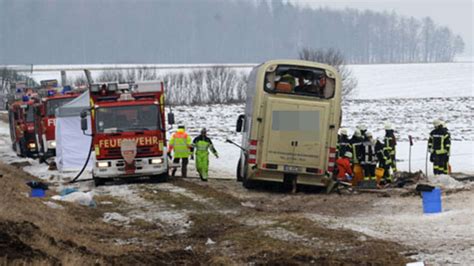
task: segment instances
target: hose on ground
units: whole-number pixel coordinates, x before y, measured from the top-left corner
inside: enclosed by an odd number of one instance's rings
[[[80,181],[76,181],[82,174],[85,169],[87,166],[90,159],[91,154],[93,149],[93,139],[91,136],[91,142],[89,152],[86,160],[85,163],[80,171],[69,183],[73,183],[78,182]]]

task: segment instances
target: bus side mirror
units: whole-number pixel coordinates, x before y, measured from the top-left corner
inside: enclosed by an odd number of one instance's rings
[[[167,116],[168,124],[171,125],[175,124],[175,120],[174,113],[171,112],[167,114]]]
[[[239,115],[239,116],[237,120],[236,128],[236,132],[242,132],[243,124],[245,120],[245,115]]]
[[[88,128],[87,119],[87,113],[86,111],[82,111],[80,115],[81,119],[81,127],[82,131],[86,132]]]

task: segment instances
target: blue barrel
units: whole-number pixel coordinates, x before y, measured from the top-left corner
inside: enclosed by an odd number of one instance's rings
[[[32,188],[31,191],[31,197],[45,197],[45,190],[40,188]]]
[[[429,192],[422,192],[423,204],[423,212],[426,213],[438,213],[442,211],[441,194],[441,192],[440,188],[436,188]]]

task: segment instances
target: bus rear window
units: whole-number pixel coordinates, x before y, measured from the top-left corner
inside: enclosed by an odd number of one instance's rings
[[[266,92],[273,93],[281,93],[298,95],[309,96],[325,99],[333,98],[335,93],[335,83],[334,79],[327,77],[325,71],[321,69],[297,66],[280,65],[272,72],[267,72],[265,76],[265,81],[264,88]]]

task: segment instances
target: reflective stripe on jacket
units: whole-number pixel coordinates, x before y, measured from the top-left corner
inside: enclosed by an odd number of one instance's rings
[[[449,154],[450,152],[450,146],[451,142],[450,139],[450,135],[447,129],[445,128],[436,128],[430,133],[430,137],[428,143],[429,148],[433,153],[438,155]]]

